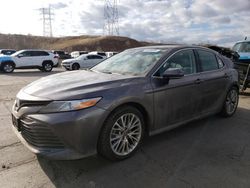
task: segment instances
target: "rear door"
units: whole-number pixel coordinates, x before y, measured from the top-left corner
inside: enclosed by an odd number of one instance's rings
[[[41,66],[42,62],[41,64],[41,57],[42,57],[40,53],[40,51],[31,51],[32,57],[32,65],[35,66]]]
[[[175,53],[169,58],[166,61],[159,69],[153,77],[152,80],[152,84],[154,91],[154,103],[155,121],[156,129],[163,129],[167,128],[167,126],[182,122],[191,119],[196,116],[199,112],[200,107],[201,103],[200,74],[197,70],[198,70],[196,63],[194,52],[192,49],[186,49]],[[170,79],[168,83],[163,80],[161,76],[164,71],[172,68],[181,68],[184,72],[184,77],[176,79]]]
[[[80,62],[80,66],[81,68],[85,69],[89,68],[92,62],[92,55],[85,55],[87,56],[82,56]]]
[[[198,56],[198,61],[200,66],[201,76],[202,84],[201,82],[202,90],[202,105],[201,112],[203,113],[207,113],[215,111],[220,109],[224,101],[225,97],[226,94],[230,84],[229,75],[227,74],[226,67],[221,59],[214,53],[210,51],[203,49],[197,49],[196,52]]]
[[[88,54],[87,59],[84,63],[84,67],[89,68],[91,68],[96,65],[101,61],[104,59],[100,56],[98,55],[89,55]]]
[[[90,66],[92,67],[96,65],[104,59],[102,56],[98,55],[93,55],[92,58],[92,62]]]

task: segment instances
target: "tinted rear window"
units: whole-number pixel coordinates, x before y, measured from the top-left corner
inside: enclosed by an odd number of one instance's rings
[[[47,56],[50,54],[48,52],[42,51],[31,51],[33,57],[34,56]]]
[[[209,71],[218,69],[218,64],[216,56],[211,52],[210,52],[203,50],[197,50],[197,52],[198,52],[201,65],[202,71]]]

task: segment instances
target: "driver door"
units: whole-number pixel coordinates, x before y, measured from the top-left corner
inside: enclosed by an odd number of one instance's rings
[[[17,55],[16,60],[16,66],[19,67],[32,67],[33,65],[33,58],[31,52],[32,51],[25,51]]]
[[[187,50],[182,50],[175,53],[171,56],[167,60],[158,70],[155,74],[152,79],[152,85],[154,92],[154,109],[155,129],[164,129],[168,126],[182,122],[191,119],[199,113],[200,106],[202,102],[200,86],[200,73],[197,73],[197,66],[195,57],[193,49],[185,49]],[[184,72],[184,76],[180,78],[176,79],[171,79],[163,81],[162,75],[165,70],[168,70],[172,68],[181,68]]]

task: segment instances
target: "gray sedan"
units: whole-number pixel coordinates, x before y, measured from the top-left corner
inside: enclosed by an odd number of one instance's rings
[[[67,72],[45,77],[26,86],[18,94],[12,110],[12,118],[14,130],[22,142],[34,153],[56,159],[76,159],[97,153],[111,160],[121,160],[133,155],[142,142],[145,135],[154,135],[194,120],[215,114],[220,114],[226,117],[230,117],[235,113],[238,103],[238,75],[230,60],[209,49],[195,46],[152,46],[126,50],[106,60],[89,70]]]

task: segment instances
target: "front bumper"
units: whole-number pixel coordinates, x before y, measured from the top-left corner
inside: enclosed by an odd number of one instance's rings
[[[14,131],[25,146],[26,146],[33,152],[40,155],[53,159],[66,160],[73,159],[77,159],[85,157],[92,155],[96,153],[97,144],[100,131],[103,123],[106,116],[107,111],[97,107],[92,107],[88,109],[70,112],[55,113],[47,114],[22,114],[21,109],[19,113],[13,108],[12,113],[14,117],[18,120],[19,124],[13,127]],[[28,108],[33,108],[31,107],[25,107]]]
[[[71,64],[66,64],[62,63],[61,66],[62,66],[66,69],[71,69]]]

